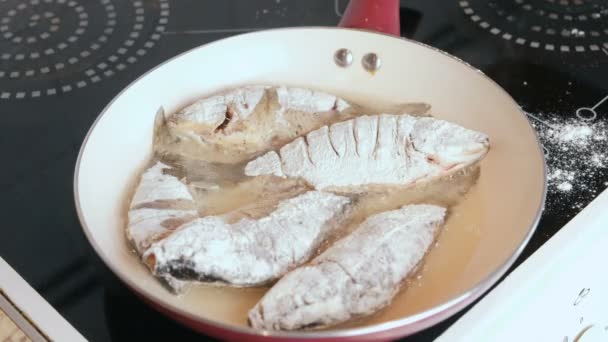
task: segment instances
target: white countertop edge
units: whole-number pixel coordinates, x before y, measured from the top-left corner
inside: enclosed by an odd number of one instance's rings
[[[513,304],[513,300],[517,300],[522,293],[532,290],[538,271],[542,269],[553,268],[552,264],[563,260],[587,245],[593,245],[595,237],[608,231],[608,213],[608,189],[603,192],[517,268],[502,282],[434,341],[437,342],[471,341],[495,329],[500,325],[504,324],[505,313],[518,303]]]
[[[72,326],[4,260],[0,257],[0,288],[6,297],[48,338],[53,341],[87,341],[84,337]]]

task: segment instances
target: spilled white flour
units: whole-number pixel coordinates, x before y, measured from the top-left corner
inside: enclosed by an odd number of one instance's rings
[[[541,142],[544,147],[548,170],[548,209],[561,209],[568,207],[575,209],[581,209],[595,197],[608,183],[604,182],[608,174],[608,123],[600,119],[588,123],[576,117],[566,118],[550,114],[540,114],[528,114],[533,125],[537,131]]]

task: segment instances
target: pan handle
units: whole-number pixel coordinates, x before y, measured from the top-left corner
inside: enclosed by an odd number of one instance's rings
[[[399,14],[400,0],[350,0],[346,9],[338,26],[352,28],[359,28],[393,35],[400,36],[400,18]]]

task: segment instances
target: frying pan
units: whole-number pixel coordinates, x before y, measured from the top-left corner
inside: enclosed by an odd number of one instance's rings
[[[399,38],[398,1],[394,0],[351,1],[341,25],[358,28],[293,28],[269,30],[235,36],[195,48],[163,63],[136,80],[114,98],[94,122],[83,143],[76,165],[74,187],[77,211],[86,236],[95,250],[114,273],[145,301],[168,316],[204,334],[231,340],[346,340],[393,339],[417,332],[448,317],[478,298],[504,274],[521,252],[536,227],[545,199],[545,166],[542,151],[533,130],[517,104],[504,90],[478,70],[443,52],[416,42]],[[184,296],[176,296],[168,292],[139,261],[125,239],[125,217],[129,191],[151,155],[154,116],[160,105],[172,112],[200,97],[227,88],[247,84],[290,85],[324,90],[363,105],[371,105],[421,101],[431,104],[433,115],[488,134],[492,145],[491,150],[482,162],[477,182],[461,202],[451,209],[451,214],[435,246],[428,254],[418,276],[409,283],[388,308],[369,318],[348,325],[321,331],[291,332],[256,331],[246,325],[246,313],[263,293],[263,289],[242,290],[202,287]],[[350,50],[346,60],[333,58],[340,49]],[[365,60],[368,53],[374,53],[376,58]],[[371,72],[362,65],[379,67]],[[385,33],[375,33],[360,28],[375,29]]]

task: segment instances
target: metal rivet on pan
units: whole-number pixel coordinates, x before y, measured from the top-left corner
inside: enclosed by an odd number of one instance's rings
[[[340,48],[342,49],[337,50],[335,54],[334,55],[334,60],[337,65],[341,67],[347,67],[351,65],[353,61],[353,56],[351,51],[345,48]]]
[[[364,55],[362,59],[362,64],[365,70],[366,70],[371,73],[373,73],[379,70],[381,66],[381,61],[377,54],[373,53],[369,53],[365,55]]]

